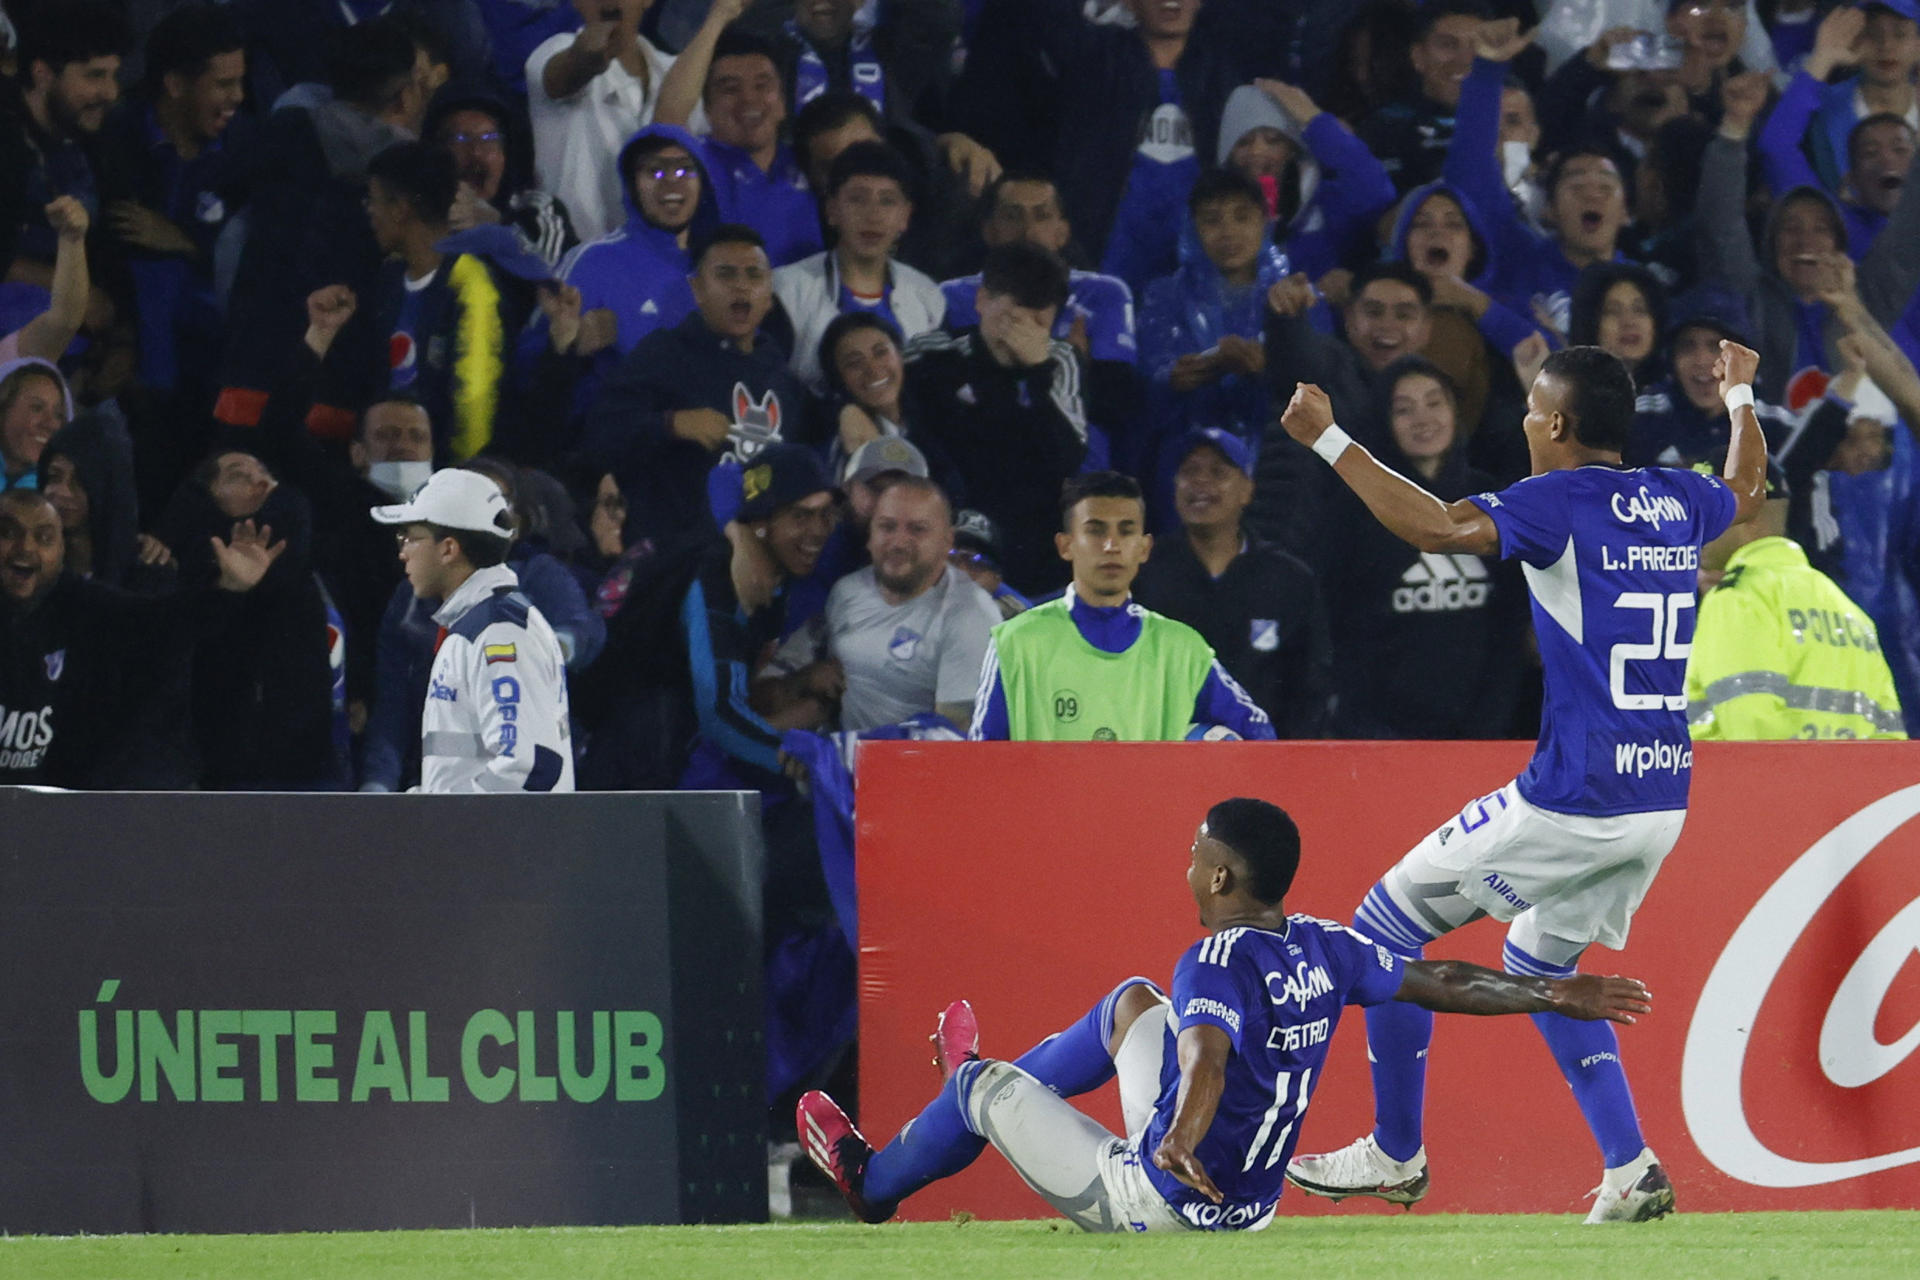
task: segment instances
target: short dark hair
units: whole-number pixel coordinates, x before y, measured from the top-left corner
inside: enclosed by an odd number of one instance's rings
[[[1574,346],[1551,354],[1541,371],[1556,378],[1569,388],[1566,402],[1576,441],[1587,448],[1616,452],[1625,450],[1635,413],[1636,391],[1631,375],[1621,360],[1596,346]]]
[[[69,64],[109,56],[125,56],[135,43],[121,7],[105,0],[64,0],[60,3],[43,2],[16,8],[17,62],[22,83],[30,83],[29,72],[33,61],[45,62],[56,75]]]
[[[886,334],[897,348],[904,347],[904,340],[898,328],[879,313],[857,310],[838,315],[828,325],[822,334],[817,353],[819,364],[830,390],[837,394],[844,394],[847,390],[841,381],[833,354],[841,340],[850,334],[862,330],[871,330]]]
[[[339,28],[335,34],[328,63],[328,83],[335,98],[370,111],[386,108],[412,78],[416,55],[415,44],[404,26],[392,18],[384,16]]]
[[[1073,509],[1081,502],[1093,498],[1109,498],[1130,499],[1141,503],[1144,511],[1144,492],[1136,479],[1123,473],[1109,470],[1102,470],[1072,475],[1063,482],[1060,506],[1060,518],[1063,529],[1068,526]]]
[[[982,268],[981,287],[987,292],[1011,297],[1019,306],[1037,309],[1064,307],[1069,295],[1070,278],[1067,264],[1055,253],[1022,241],[999,246],[987,252]]]
[[[427,526],[434,541],[449,539],[455,540],[462,554],[475,569],[485,569],[504,563],[512,543],[508,537],[475,531],[428,524]]]
[[[158,99],[163,93],[165,76],[176,73],[191,79],[200,76],[214,57],[245,49],[245,39],[228,6],[196,0],[169,11],[153,28],[145,44],[144,88],[149,98]]]
[[[1369,264],[1356,273],[1351,282],[1350,296],[1356,299],[1370,284],[1383,280],[1394,281],[1405,285],[1414,291],[1423,306],[1431,306],[1433,301],[1433,288],[1427,277],[1407,263],[1398,261],[1383,261]]]
[[[877,135],[883,133],[883,123],[879,112],[869,100],[853,89],[828,90],[817,95],[798,110],[791,123],[791,144],[803,172],[811,165],[811,146],[818,137],[841,128],[857,119],[864,119],[872,125]]]
[[[747,244],[766,251],[766,241],[756,229],[741,223],[724,223],[715,227],[696,244],[691,261],[692,271],[696,273],[700,270],[705,258],[713,248],[726,244]]]
[[[1914,130],[1904,116],[1888,112],[1878,112],[1860,119],[1850,129],[1847,136],[1847,153],[1849,170],[1857,163],[1856,153],[1859,140],[1869,127],[1889,124],[1898,126],[1907,131],[1911,138],[1914,134]]]
[[[1248,867],[1250,893],[1263,903],[1274,904],[1281,902],[1296,876],[1302,847],[1296,823],[1281,807],[1257,798],[1238,797],[1221,801],[1209,808],[1205,821],[1207,835],[1233,851]]]
[[[1266,207],[1264,192],[1256,180],[1237,169],[1226,166],[1209,170],[1201,174],[1192,187],[1187,202],[1189,213],[1195,217],[1203,205],[1232,198],[1247,199],[1264,214]]]
[[[364,442],[367,415],[373,408],[388,404],[396,404],[419,409],[427,418],[431,431],[432,421],[431,410],[413,387],[387,389],[375,394],[367,401],[357,419],[355,430],[355,438]]]
[[[1421,5],[1414,18],[1410,41],[1416,44],[1425,39],[1442,20],[1451,17],[1464,16],[1483,21],[1491,20],[1494,15],[1492,9],[1482,0],[1433,0],[1433,2]]]
[[[446,222],[458,189],[458,178],[452,157],[446,150],[417,141],[406,141],[391,145],[374,156],[367,166],[368,180],[378,179],[392,195],[408,204],[419,218],[429,223]]]
[[[702,93],[703,100],[712,81],[712,69],[722,58],[756,56],[766,58],[781,81],[783,93],[785,81],[781,58],[775,45],[765,38],[742,29],[735,25],[730,25],[722,31],[715,43]]]
[[[844,149],[830,167],[826,195],[836,195],[853,177],[868,176],[891,180],[896,183],[907,200],[915,200],[913,175],[904,158],[892,147],[883,142],[856,142]]]
[[[1576,160],[1592,158],[1602,159],[1612,165],[1616,178],[1621,178],[1624,191],[1624,176],[1626,169],[1617,153],[1601,145],[1590,144],[1572,147],[1554,154],[1550,159],[1542,189],[1550,202],[1569,166]]]

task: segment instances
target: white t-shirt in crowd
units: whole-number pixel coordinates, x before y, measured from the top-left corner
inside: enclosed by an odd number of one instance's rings
[[[546,64],[574,41],[573,33],[559,33],[537,46],[527,60],[525,70],[534,143],[536,183],[543,190],[557,196],[566,207],[582,244],[623,226],[627,216],[616,162],[621,147],[636,130],[651,122],[662,82],[674,59],[641,40],[639,44],[648,61],[649,79],[645,85],[616,61],[575,94],[562,100],[549,97],[543,85]]]

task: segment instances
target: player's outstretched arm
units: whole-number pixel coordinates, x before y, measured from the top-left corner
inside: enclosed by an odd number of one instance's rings
[[[1173,1122],[1152,1156],[1156,1167],[1171,1173],[1218,1205],[1224,1198],[1195,1152],[1213,1122],[1225,1086],[1225,1068],[1231,1053],[1231,1042],[1226,1032],[1217,1026],[1202,1024],[1182,1029],[1176,1041],[1180,1080]]]
[[[1389,531],[1423,552],[1493,554],[1499,551],[1499,534],[1490,517],[1468,500],[1445,502],[1381,463],[1335,424],[1330,399],[1317,385],[1300,382],[1281,419],[1289,435],[1327,460],[1335,471]]]
[[[1734,493],[1738,509],[1733,523],[1742,523],[1757,517],[1765,506],[1767,446],[1756,416],[1752,386],[1760,360],[1756,351],[1723,339],[1714,372],[1719,380],[1719,391],[1729,410],[1731,434],[1723,476]]]
[[[1578,974],[1560,980],[1511,975],[1462,961],[1409,961],[1396,999],[1437,1011],[1478,1015],[1554,1012],[1582,1020],[1608,1020],[1629,1025],[1651,1010],[1651,995],[1640,981],[1631,978]]]

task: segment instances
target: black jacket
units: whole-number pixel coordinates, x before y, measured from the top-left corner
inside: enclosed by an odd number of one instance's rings
[[[1252,538],[1218,578],[1210,576],[1182,532],[1174,531],[1156,540],[1153,555],[1142,568],[1132,590],[1139,604],[1194,627],[1211,646],[1222,665],[1268,715],[1279,738],[1323,737],[1331,685],[1331,653],[1327,615],[1313,571],[1296,557]]]
[[[79,789],[181,789],[194,785],[195,769],[187,732],[186,665],[194,621],[230,607],[229,602],[200,596],[137,597],[67,572],[30,611],[0,596],[0,784],[37,784]]]
[[[915,437],[930,438],[958,475],[967,505],[988,515],[999,526],[1005,543],[1005,577],[1019,591],[1032,596],[1064,586],[1071,574],[1052,543],[1059,526],[1061,483],[1079,470],[1087,449],[1084,360],[1069,344],[1054,340],[1047,361],[1027,369],[1004,367],[994,360],[973,329],[954,334],[937,331],[922,335],[907,345],[903,408]]]
[[[276,487],[253,519],[271,528],[273,540],[288,544],[259,586],[234,602],[231,623],[198,644],[192,665],[194,728],[204,762],[203,783],[210,789],[326,789],[341,782],[332,742],[332,684],[325,607],[312,567],[312,520],[308,503],[291,485]],[[191,589],[211,587],[218,575],[209,538],[228,535],[232,522],[220,513],[204,486],[191,481],[180,490],[162,519],[160,533],[180,563],[183,584]]]
[[[1335,733],[1350,738],[1485,739],[1511,736],[1519,691],[1532,670],[1527,648],[1528,604],[1517,564],[1490,556],[1422,554],[1391,533],[1351,494],[1342,495],[1331,510],[1322,549],[1334,648]],[[1449,501],[1493,488],[1491,479],[1454,458],[1424,488]],[[1372,444],[1386,464],[1407,473],[1409,464],[1388,444]]]
[[[706,481],[715,463],[728,458],[748,459],[775,440],[811,442],[817,434],[809,399],[789,370],[786,352],[763,335],[747,353],[711,330],[697,310],[673,327],[652,331],[635,346],[604,385],[588,416],[583,452],[594,467],[614,474],[629,505],[628,540],[650,537],[663,544],[684,539],[689,530],[713,528]],[[714,409],[733,423],[727,443],[717,452],[672,434],[671,413],[694,408]]]

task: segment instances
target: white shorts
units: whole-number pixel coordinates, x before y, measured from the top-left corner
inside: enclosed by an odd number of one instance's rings
[[[1515,924],[1511,935],[1524,952],[1556,964],[1566,959],[1539,945],[1541,936],[1580,946],[1595,942],[1617,950],[1626,943],[1631,919],[1684,826],[1685,809],[1598,817],[1564,814],[1533,807],[1512,783],[1473,802],[1426,837],[1382,880],[1390,896],[1410,917],[1438,936],[1482,913]],[[1472,906],[1463,919],[1459,903],[1442,900],[1449,892]]]
[[[1115,1061],[1129,1138],[1117,1137],[1011,1062],[985,1062],[965,1094],[971,1126],[995,1146],[1032,1189],[1084,1230],[1097,1232],[1190,1230],[1194,1228],[1167,1203],[1147,1176],[1139,1141],[1157,1095],[1171,1007],[1162,1015],[1144,1014],[1131,1026]]]

